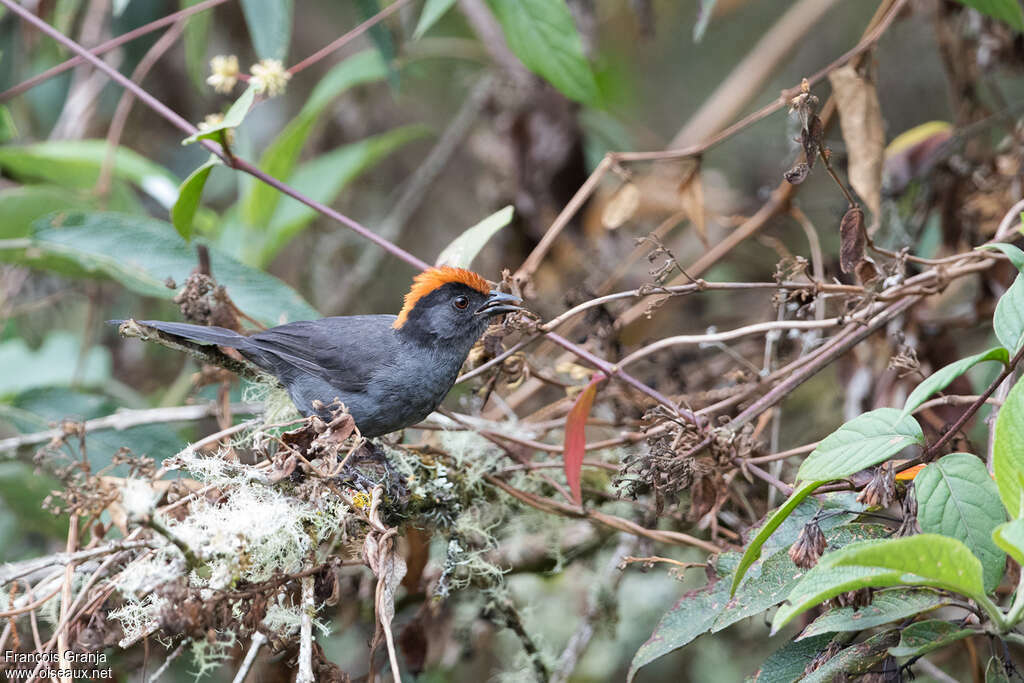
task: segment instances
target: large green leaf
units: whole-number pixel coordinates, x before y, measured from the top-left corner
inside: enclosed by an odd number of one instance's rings
[[[772,628],[774,633],[798,614],[840,593],[867,587],[889,587],[899,585],[935,587],[956,592],[971,598],[985,597],[981,563],[964,544],[955,539],[935,534],[920,534],[915,536],[854,544],[835,552],[825,554],[816,566],[804,576],[787,598],[788,603],[779,608],[773,620]]]
[[[0,215],[4,216],[0,224],[0,239],[12,239],[30,236],[32,222],[40,217],[52,213],[56,210],[87,209],[94,207],[94,200],[89,193],[53,185],[29,185],[10,188],[0,191]]]
[[[308,197],[329,205],[348,183],[402,146],[425,135],[429,131],[422,126],[412,125],[398,128],[336,149],[299,166],[290,178],[289,184]],[[307,227],[317,214],[313,209],[289,197],[282,197],[260,241],[253,239],[243,245],[243,258],[247,263],[266,264],[289,241]]]
[[[911,416],[903,416],[898,410],[891,408],[880,408],[861,415],[846,423],[823,440],[803,462],[797,473],[797,479],[801,481],[829,481],[846,477],[883,461],[910,445],[922,445],[924,441],[923,433],[917,421]]]
[[[1006,349],[1002,347],[996,347],[984,352],[958,360],[936,371],[915,388],[905,402],[901,417],[909,415],[928,399],[933,394],[946,388],[958,377],[978,363],[994,360],[1006,365],[1009,361],[1009,355]]]
[[[1024,31],[1024,17],[1018,0],[958,0],[963,4],[991,17],[1005,22],[1018,31]]]
[[[448,265],[465,268],[469,268],[474,258],[488,241],[501,229],[511,222],[513,215],[513,207],[509,205],[499,210],[466,230],[447,246],[442,251],[436,259],[436,265]]]
[[[455,4],[455,0],[426,0],[420,14],[418,22],[413,34],[413,40],[418,40]]]
[[[1022,518],[1022,500],[1024,500],[1024,448],[1020,445],[1024,444],[1024,382],[1018,381],[1011,390],[997,416],[994,436],[992,464],[994,477],[1003,503],[1012,519]]]
[[[710,629],[718,615],[724,610],[729,600],[729,581],[719,580],[714,583],[685,595],[676,606],[662,617],[651,636],[638,650],[633,657],[627,677],[627,681],[632,681],[639,669],[649,663],[679,648]]]
[[[24,146],[0,146],[0,167],[16,178],[43,180],[57,185],[81,189],[92,189],[98,180],[101,167],[106,157],[108,146],[105,140],[61,141],[42,142]],[[177,196],[178,179],[167,170],[126,148],[118,147],[115,153],[113,172],[114,177],[134,184],[167,209],[172,206]]]
[[[999,492],[984,463],[976,456],[964,453],[956,453],[947,455],[924,468],[913,481],[918,503],[918,522],[923,532],[940,534],[961,540],[979,558],[982,564],[986,592],[993,590],[1002,578],[1005,566],[1005,554],[992,539],[993,530],[1006,520],[1006,512],[999,500]]]
[[[826,482],[817,481],[813,482],[806,482],[797,488],[783,504],[768,519],[748,545],[734,574],[730,592],[734,594],[740,585],[747,570],[760,556],[762,547],[769,537],[785,520],[795,508],[817,488]]]
[[[860,631],[907,618],[949,604],[949,598],[935,591],[928,589],[905,589],[898,588],[879,591],[873,594],[870,605],[859,607],[840,607],[831,609],[820,616],[803,630],[797,640],[838,632],[849,632]]]
[[[547,80],[570,99],[595,106],[599,104],[600,95],[596,80],[590,66],[583,53],[582,44],[571,15],[564,0],[489,0],[489,4],[501,25],[510,48],[529,69]]]
[[[254,50],[260,59],[272,59],[283,60],[287,57],[292,31],[293,0],[242,0],[241,5]]]
[[[76,383],[80,386],[98,386],[108,381],[111,375],[111,361],[110,352],[102,346],[93,346],[82,356],[80,339],[69,331],[54,331],[48,334],[39,349],[30,349],[23,339],[17,338],[0,343],[0,368],[6,369],[0,375],[0,396],[9,396],[39,387],[66,386]]]
[[[87,272],[112,278],[132,290],[144,295],[167,299],[173,298],[175,292],[164,284],[170,278],[180,285],[196,267],[196,253],[175,231],[169,223],[139,216],[100,212],[92,213],[78,212],[57,215],[37,221],[31,239],[31,249],[25,250],[26,264],[47,269],[52,263],[51,256],[72,261]],[[273,325],[284,321],[316,318],[320,315],[297,293],[281,281],[263,272],[239,263],[211,247],[210,254],[213,275],[243,311],[266,324]],[[0,260],[9,253],[0,251]]]
[[[195,88],[201,92],[205,92],[205,83],[207,63],[206,58],[208,43],[209,30],[213,16],[213,9],[199,12],[188,17],[183,36],[186,71]],[[200,0],[180,0],[180,7],[183,9],[197,4]]]
[[[341,93],[357,85],[384,79],[387,75],[387,68],[377,51],[367,50],[355,54],[336,65],[323,77],[313,90],[300,112],[268,146],[261,157],[259,167],[272,177],[287,181],[290,177],[302,149],[316,122],[329,103]],[[242,211],[246,222],[252,226],[263,226],[271,219],[281,195],[278,190],[264,183],[256,183],[243,200]]]
[[[222,162],[215,156],[211,156],[211,158],[190,174],[181,185],[178,198],[170,212],[173,225],[180,235],[186,240],[190,240],[193,233],[193,221],[200,203],[203,190],[212,168]]]
[[[946,621],[935,619],[913,623],[902,630],[898,646],[889,648],[890,655],[897,657],[910,657],[922,655],[945,646],[958,640],[977,634],[974,630],[962,628]]]
[[[998,300],[993,319],[993,325],[995,333],[999,341],[1011,354],[1015,354],[1024,342],[1024,273],[1019,273],[1011,286]]]

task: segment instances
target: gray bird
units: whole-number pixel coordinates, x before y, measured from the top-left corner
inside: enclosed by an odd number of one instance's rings
[[[447,395],[471,349],[494,316],[522,309],[519,297],[492,290],[485,279],[472,271],[445,266],[426,270],[415,277],[399,315],[341,316],[289,323],[246,336],[225,328],[161,321],[138,321],[163,332],[191,340],[232,348],[261,369],[276,377],[286,389],[301,414],[329,416],[313,405],[329,405],[337,399],[347,407],[362,435],[370,437],[382,435],[416,424],[432,413]]]

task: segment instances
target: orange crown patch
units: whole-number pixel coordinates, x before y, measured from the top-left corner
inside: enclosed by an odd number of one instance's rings
[[[412,286],[409,292],[405,295],[404,304],[392,327],[396,329],[401,328],[406,321],[409,314],[420,299],[446,284],[452,282],[464,284],[484,294],[488,294],[490,290],[489,284],[483,277],[469,270],[447,266],[442,266],[425,270],[414,277]]]

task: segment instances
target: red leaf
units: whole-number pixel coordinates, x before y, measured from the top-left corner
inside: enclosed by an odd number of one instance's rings
[[[576,504],[582,506],[581,473],[586,444],[585,427],[599,384],[607,378],[599,373],[594,375],[589,384],[578,396],[566,418],[565,435],[563,453],[566,478]]]

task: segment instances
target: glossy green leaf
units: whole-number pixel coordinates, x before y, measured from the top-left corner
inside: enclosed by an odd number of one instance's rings
[[[593,72],[583,53],[582,43],[565,0],[489,0],[489,4],[501,25],[510,48],[527,68],[547,80],[568,98],[594,106],[599,104],[600,94]]]
[[[168,277],[181,285],[196,265],[195,250],[180,237],[169,223],[139,216],[99,212],[91,213],[75,212],[42,219],[34,225],[29,265],[47,268],[51,255],[70,260],[87,272],[112,278],[139,294],[166,299],[173,298],[175,291],[165,286]],[[229,294],[242,311],[266,324],[273,325],[290,320],[319,318],[319,314],[297,293],[281,281],[263,272],[239,263],[216,249],[210,249],[212,273],[218,282],[226,287]]]
[[[209,160],[191,173],[181,185],[178,198],[170,212],[173,225],[180,235],[187,241],[191,239],[193,232],[193,220],[200,203],[202,192],[211,171],[221,161],[216,157],[212,155]]]
[[[993,530],[1006,520],[1006,512],[1000,502],[998,489],[982,460],[971,454],[955,453],[947,455],[924,468],[914,480],[918,506],[918,522],[923,532],[940,534],[961,540],[982,563],[985,589],[987,593],[995,588],[1002,578],[1005,566],[1005,554],[992,539]]]
[[[1014,245],[1006,243],[994,243],[990,244],[982,245],[976,249],[997,250],[1003,253],[1019,271],[1024,272],[1024,251]]]
[[[71,141],[63,140],[43,142],[30,145],[0,147],[0,167],[16,178],[43,180],[62,186],[91,190],[98,180],[101,167],[106,157],[108,146],[105,140],[91,140]],[[115,151],[113,173],[114,177],[134,184],[164,207],[171,208],[177,196],[178,179],[165,169],[128,149],[120,147]]]
[[[778,683],[796,681],[802,678],[809,663],[823,650],[827,647],[833,637],[830,633],[799,641],[791,641],[768,657],[751,679],[753,683]]]
[[[1024,273],[1019,273],[1010,287],[998,300],[993,318],[993,326],[997,339],[1012,355],[1016,353],[1024,342]]]
[[[889,654],[896,657],[910,657],[922,655],[945,646],[958,640],[978,633],[970,629],[966,629],[943,620],[933,619],[913,623],[902,630],[898,646],[889,648]]]
[[[995,528],[992,533],[992,539],[996,545],[1012,557],[1020,564],[1024,564],[1024,519],[1016,519],[1006,522]]]
[[[39,387],[58,386],[68,386],[74,382],[80,386],[98,386],[108,381],[111,375],[112,362],[109,350],[101,346],[90,347],[83,357],[81,351],[81,340],[71,332],[55,331],[48,334],[38,349],[31,349],[22,338],[16,338],[0,343],[0,367],[9,370],[0,373],[0,396],[8,396]]]
[[[426,0],[422,9],[420,15],[417,25],[413,33],[413,40],[418,40],[455,4],[455,0]]]
[[[323,111],[337,96],[356,85],[381,80],[387,76],[386,66],[376,51],[366,50],[355,54],[336,65],[323,77],[313,90],[300,112],[268,146],[262,155],[259,164],[260,168],[272,177],[285,181],[289,180],[304,145]],[[242,214],[249,226],[264,226],[273,215],[281,195],[278,190],[264,183],[255,183],[243,199]]]
[[[824,439],[804,461],[798,471],[797,479],[801,481],[829,481],[846,477],[883,461],[910,445],[923,445],[924,437],[920,426],[912,416],[903,416],[898,410],[891,408],[881,408],[863,414],[846,423]]]
[[[963,4],[991,17],[1002,21],[1019,31],[1024,31],[1024,17],[1018,0],[958,0]]]
[[[465,231],[445,248],[436,259],[435,265],[448,265],[465,268],[469,268],[473,260],[479,252],[496,233],[512,221],[514,208],[510,205],[497,211]]]
[[[899,631],[894,629],[873,635],[862,642],[848,646],[812,672],[799,679],[801,683],[831,683],[836,680],[850,677],[854,678],[877,669],[877,665],[888,655],[889,648],[898,643]]]
[[[998,414],[995,425],[992,463],[994,476],[1003,504],[1007,510],[1011,519],[1022,518],[1022,500],[1024,500],[1024,450],[1021,446],[1024,442],[1024,382],[1018,380],[1009,393]]]
[[[1002,347],[995,347],[987,351],[964,358],[947,365],[933,373],[916,387],[907,399],[900,418],[909,415],[934,394],[946,388],[957,378],[979,363],[987,361],[998,361],[1005,366],[1009,361],[1009,355],[1006,349]]]
[[[206,139],[210,139],[220,142],[223,138],[224,131],[238,127],[244,120],[254,102],[256,93],[255,86],[250,85],[237,100],[233,103],[219,123],[196,133],[183,140],[181,145],[188,145]]]
[[[760,556],[762,546],[771,535],[785,520],[795,508],[817,488],[826,482],[820,481],[806,482],[797,488],[783,504],[771,515],[748,545],[734,574],[731,589],[731,594],[735,594],[749,568]]]
[[[286,60],[291,37],[293,14],[293,0],[241,0],[241,5],[254,50],[260,59]]]
[[[831,609],[817,618],[800,633],[799,640],[837,632],[849,632],[860,631],[911,617],[949,604],[949,598],[935,591],[927,589],[905,589],[898,588],[878,591],[872,595],[871,604],[861,607],[840,607]]]
[[[867,587],[889,587],[898,585],[934,587],[952,591],[973,598],[984,595],[981,563],[961,541],[936,534],[920,534],[908,537],[854,544],[835,552],[824,554],[816,566],[803,577],[787,598],[788,603],[779,608],[773,620],[772,630],[776,632],[798,614],[840,593]]]
[[[205,82],[208,67],[207,54],[209,30],[213,16],[213,9],[198,12],[187,18],[183,36],[186,71],[195,88],[201,92],[205,92],[207,87]],[[195,5],[202,0],[180,0],[180,5],[182,9]]]
[[[422,126],[412,125],[394,129],[336,149],[299,166],[290,178],[289,184],[307,196],[322,203],[330,204],[346,185],[354,179],[402,146],[427,134],[428,130]],[[251,244],[243,244],[243,257],[246,262],[260,265],[268,263],[283,246],[308,226],[317,214],[314,210],[289,197],[282,197],[261,241],[251,240]]]

